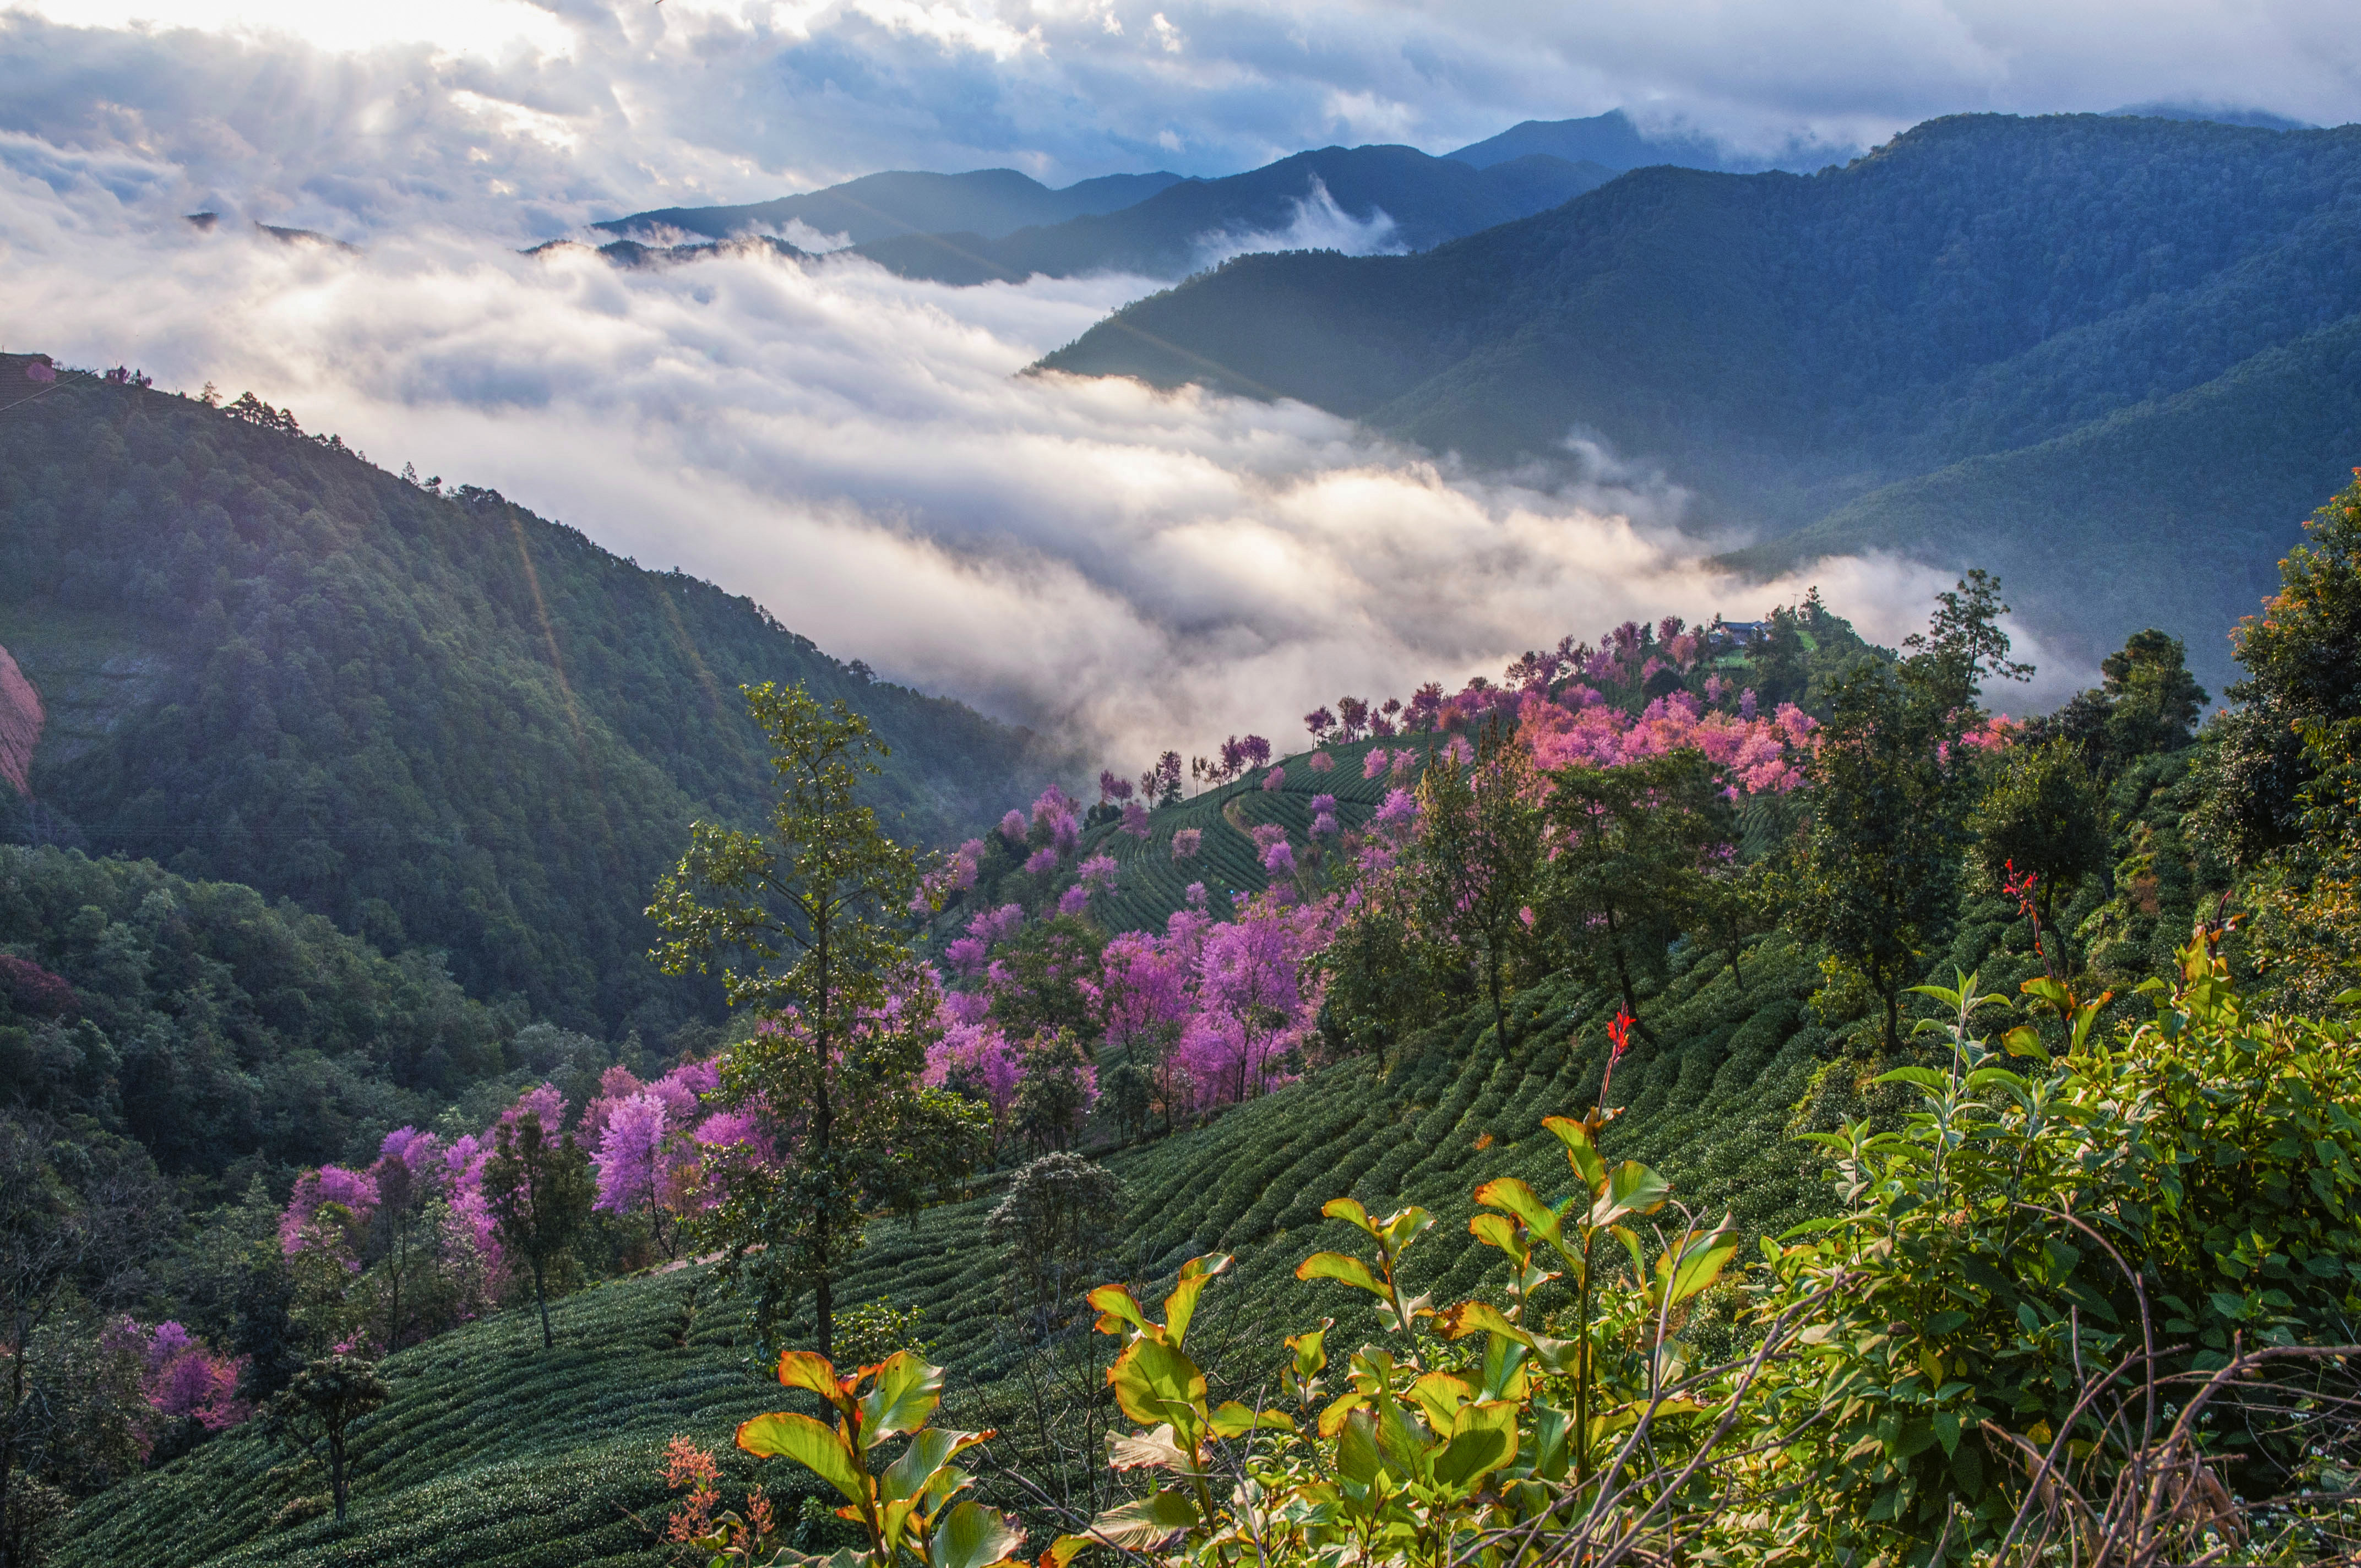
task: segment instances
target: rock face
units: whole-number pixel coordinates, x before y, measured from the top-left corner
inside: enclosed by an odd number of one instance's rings
[[[0,774],[24,796],[30,798],[29,772],[32,755],[43,729],[46,715],[39,695],[5,647],[0,647]]]

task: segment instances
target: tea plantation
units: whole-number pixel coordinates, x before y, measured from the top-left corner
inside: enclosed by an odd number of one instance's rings
[[[79,1568],[133,1562],[162,1568],[367,1568],[379,1564],[527,1568],[665,1562],[653,1534],[666,1507],[658,1455],[673,1433],[724,1449],[735,1422],[780,1401],[742,1337],[742,1318],[702,1269],[605,1284],[556,1305],[557,1349],[544,1354],[530,1312],[509,1312],[388,1359],[394,1400],[360,1427],[351,1519],[342,1530],[299,1501],[325,1490],[249,1426],[86,1505],[59,1561]],[[1235,1252],[1239,1266],[1206,1297],[1201,1336],[1236,1346],[1212,1369],[1230,1386],[1257,1379],[1279,1333],[1334,1315],[1345,1343],[1368,1332],[1354,1292],[1291,1279],[1301,1255],[1347,1239],[1318,1213],[1325,1199],[1350,1192],[1375,1208],[1416,1201],[1442,1221],[1411,1255],[1413,1282],[1444,1302],[1482,1287],[1498,1256],[1466,1236],[1469,1190],[1483,1179],[1514,1173],[1550,1193],[1563,1186],[1564,1161],[1540,1118],[1596,1101],[1606,1045],[1596,1001],[1558,981],[1521,997],[1514,1051],[1504,1060],[1476,1016],[1433,1029],[1385,1068],[1349,1060],[1216,1119],[1110,1157],[1130,1195],[1129,1271],[1151,1280],[1206,1250]],[[1695,955],[1647,1010],[1663,1046],[1640,1041],[1616,1072],[1613,1098],[1630,1108],[1608,1135],[1611,1153],[1655,1162],[1700,1212],[1731,1211],[1749,1231],[1774,1230],[1811,1212],[1820,1191],[1786,1132],[1830,1041],[1804,1003],[1817,975],[1784,937],[1770,938],[1749,960],[1743,992],[1719,959]],[[950,1366],[948,1418],[953,1425],[989,1425],[1020,1357],[1000,1308],[1001,1260],[980,1234],[992,1194],[924,1212],[913,1224],[880,1222],[837,1299],[920,1307],[934,1357]],[[774,1464],[763,1477],[789,1517],[814,1482]],[[1961,948],[1981,948],[1997,927],[1970,924]],[[731,1484],[753,1479],[752,1462],[732,1460]]]

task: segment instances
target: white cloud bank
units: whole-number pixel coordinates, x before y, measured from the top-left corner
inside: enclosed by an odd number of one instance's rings
[[[1443,471],[1315,411],[1016,372],[1147,286],[1119,278],[949,291],[842,259],[806,269],[752,253],[673,269],[622,273],[584,251],[523,258],[512,243],[756,166],[693,126],[765,112],[739,57],[750,31],[839,49],[838,77],[859,78],[854,35],[961,66],[998,59],[1016,84],[1069,18],[1048,8],[759,6],[656,20],[581,1],[545,11],[564,22],[571,53],[529,37],[456,53],[385,38],[343,52],[247,34],[75,28],[0,13],[0,60],[21,84],[0,105],[0,339],[80,363],[140,365],[168,386],[250,389],[385,462],[494,488],[652,565],[678,565],[752,596],[840,656],[1105,747],[1131,768],[1165,745],[1198,751],[1234,729],[1293,735],[1298,714],[1345,691],[1375,696],[1498,668],[1516,652],[1636,616],[1750,616],[1804,583],[1750,588],[1711,575],[1671,526],[1679,499],[1598,464],[1592,487],[1552,493]],[[1925,568],[1851,560],[1812,573],[1833,606],[1889,643],[1917,621],[1938,581]],[[1240,15],[1166,5],[1171,36],[1101,5],[1131,39],[1202,72],[1209,94],[1246,78],[1191,54]],[[247,219],[314,226],[365,244],[358,252],[267,240]],[[1388,243],[1312,202],[1297,227],[1361,249]],[[715,50],[705,99],[677,87],[704,39]],[[605,69],[637,49],[676,76]],[[203,207],[228,214],[209,232],[178,215]]]
[[[1630,0],[1578,6],[1529,0],[426,0],[326,6],[287,0],[0,0],[0,127],[89,151],[132,148],[176,166],[200,199],[352,238],[425,215],[518,242],[553,237],[578,222],[660,206],[764,199],[879,170],[1015,167],[1055,183],[1119,170],[1233,173],[1311,147],[1389,140],[1444,152],[1515,124],[1627,108],[1643,122],[1702,131],[1753,154],[1791,143],[1867,145],[1928,116],[1971,110],[2048,113],[2164,100],[2250,104],[2330,125],[2361,116],[2361,38],[2347,0],[2104,0],[2042,8],[2000,0],[1894,5],[1857,0]]]

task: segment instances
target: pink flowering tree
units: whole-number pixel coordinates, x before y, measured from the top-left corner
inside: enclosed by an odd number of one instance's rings
[[[149,1327],[125,1316],[109,1328],[107,1348],[125,1350],[137,1356],[143,1369],[142,1389],[149,1408],[165,1421],[189,1421],[209,1435],[245,1422],[252,1414],[251,1404],[238,1398],[238,1388],[249,1358],[225,1355],[203,1343],[178,1321],[167,1321]]]
[[[1194,1088],[1201,1105],[1238,1102],[1266,1091],[1286,1077],[1319,1006],[1318,984],[1304,981],[1305,964],[1327,937],[1327,917],[1317,906],[1290,905],[1266,894],[1242,905],[1235,919],[1214,926],[1202,936],[1195,965],[1194,993],[1197,1005],[1179,1041],[1180,1066]]]

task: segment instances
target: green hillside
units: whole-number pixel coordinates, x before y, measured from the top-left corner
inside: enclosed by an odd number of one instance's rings
[[[91,1568],[134,1555],[160,1568],[351,1568],[396,1563],[470,1568],[663,1562],[626,1517],[659,1518],[658,1451],[674,1432],[724,1448],[733,1423],[781,1401],[731,1332],[743,1320],[705,1288],[692,1322],[684,1303],[691,1277],[678,1274],[606,1284],[558,1306],[556,1352],[542,1354],[529,1311],[513,1310],[388,1359],[397,1400],[364,1428],[350,1529],[270,1522],[303,1486],[271,1474],[282,1458],[252,1431],[238,1432],[85,1505],[59,1563]],[[1564,1157],[1539,1120],[1596,1102],[1606,1052],[1601,1000],[1560,979],[1521,996],[1516,1056],[1500,1060],[1479,1014],[1442,1022],[1389,1063],[1350,1060],[1185,1131],[1107,1159],[1129,1192],[1134,1277],[1151,1283],[1208,1250],[1235,1253],[1240,1266],[1207,1297],[1198,1332],[1214,1343],[1335,1315],[1346,1344],[1376,1331],[1354,1292],[1294,1281],[1293,1264],[1342,1236],[1318,1212],[1327,1198],[1351,1193],[1375,1209],[1418,1201],[1442,1220],[1412,1258],[1415,1286],[1445,1299],[1496,1283],[1499,1259],[1465,1231],[1470,1189],[1493,1176],[1518,1175],[1549,1193],[1565,1186]],[[1664,1046],[1637,1045],[1614,1075],[1612,1150],[1658,1165],[1700,1212],[1731,1212],[1752,1236],[1818,1212],[1825,1192],[1788,1133],[1866,1108],[1844,1081],[1821,1078],[1834,1036],[1806,1005],[1820,977],[1809,954],[1775,937],[1751,954],[1742,992],[1720,960],[1688,951],[1647,1012]],[[1028,1443],[1019,1343],[1002,1310],[1001,1259],[981,1234],[989,1195],[873,1229],[870,1245],[838,1286],[838,1300],[919,1307],[935,1358],[949,1366],[948,1422],[1001,1428],[1013,1453]],[[1985,983],[2006,988],[2037,968],[2028,957],[1995,957],[2007,912],[1994,902],[1971,911],[1942,961],[1983,962]],[[1236,1354],[1214,1365],[1228,1392],[1256,1382],[1270,1369]],[[777,1464],[761,1477],[789,1499],[815,1485],[811,1476]],[[1003,1482],[999,1502],[1026,1502]]]
[[[2213,576],[2165,626],[2188,641],[2201,677],[2220,685],[2228,663],[2219,636],[2253,601],[2254,572],[2291,543],[2306,502],[2337,485],[2361,451],[2348,347],[2361,282],[2349,259],[2361,237],[2361,129],[2282,131],[2153,118],[1971,116],[1928,122],[1850,166],[1808,177],[1642,169],[1556,209],[1411,257],[1253,256],[1134,305],[1044,361],[1046,367],[1302,399],[1422,445],[1490,464],[1562,458],[1569,432],[1601,439],[1620,457],[1653,461],[1696,497],[1693,521],[1768,540],[1741,563],[1767,569],[1827,543],[1905,549],[1950,564],[2015,559],[2048,567],[2011,576],[2010,598],[2054,645],[2091,662],[2153,617],[2140,597],[2172,560],[2173,529],[2186,526],[2255,567]],[[2031,452],[2020,477],[1947,470],[1973,460]],[[2125,526],[2160,511],[2187,524]]]
[[[240,1432],[108,1494],[85,1508],[60,1564],[98,1564],[133,1554],[160,1568],[221,1564],[448,1564],[453,1568],[664,1560],[635,1535],[623,1512],[661,1513],[656,1453],[675,1431],[723,1446],[734,1422],[780,1401],[729,1337],[735,1315],[710,1306],[680,1348],[681,1276],[601,1286],[558,1308],[559,1350],[544,1356],[529,1313],[513,1311],[388,1359],[397,1400],[366,1427],[349,1531],[338,1536],[323,1521],[270,1527],[295,1488],[267,1478],[280,1458],[255,1434]],[[1473,1288],[1492,1258],[1455,1223],[1476,1181],[1507,1172],[1559,1186],[1565,1166],[1539,1117],[1596,1098],[1603,1042],[1587,999],[1547,988],[1527,999],[1532,1038],[1511,1064],[1477,1047],[1481,1024],[1445,1026],[1389,1071],[1351,1062],[1108,1163],[1132,1191],[1143,1277],[1154,1277],[1207,1249],[1237,1252],[1242,1267],[1208,1299],[1204,1320],[1215,1331],[1274,1318],[1290,1322],[1357,1312],[1345,1291],[1294,1283],[1293,1263],[1322,1244],[1321,1201],[1351,1191],[1375,1205],[1416,1199],[1454,1223],[1438,1226],[1420,1277],[1440,1292]],[[1827,1030],[1806,1024],[1800,1000],[1814,976],[1793,957],[1760,961],[1743,998],[1722,972],[1688,974],[1667,997],[1664,1026],[1681,1047],[1626,1061],[1615,1087],[1635,1108],[1619,1128],[1618,1147],[1667,1161],[1694,1201],[1735,1209],[1752,1227],[1801,1216],[1814,1197],[1778,1134],[1806,1088]],[[839,1298],[918,1306],[950,1375],[953,1423],[1016,1425],[1016,1350],[999,1310],[999,1259],[980,1235],[989,1199],[927,1211],[914,1226],[880,1226]],[[1222,1370],[1241,1380],[1265,1370],[1241,1362]],[[809,1477],[772,1477],[790,1496]]]
[[[955,703],[873,680],[782,627],[756,604],[686,576],[644,570],[485,489],[434,492],[381,471],[337,444],[151,390],[80,382],[11,408],[0,434],[0,639],[54,712],[32,766],[33,806],[0,789],[5,836],[153,859],[187,877],[243,883],[328,916],[386,949],[437,948],[472,994],[519,997],[543,1016],[599,1032],[665,1034],[702,995],[653,971],[642,910],[656,873],[676,858],[695,816],[745,819],[766,797],[769,770],[735,687],[749,681],[798,681],[860,707],[893,750],[876,799],[902,837],[926,843],[955,836],[1048,776],[1031,740]]]

